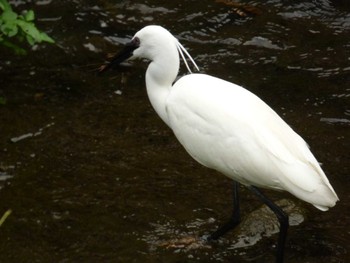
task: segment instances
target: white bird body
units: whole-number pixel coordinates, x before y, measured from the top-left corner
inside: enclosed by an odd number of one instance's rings
[[[196,66],[192,58],[171,33],[160,26],[147,26],[135,34],[133,40],[136,44],[131,57],[147,58],[151,61],[146,73],[146,80],[147,92],[151,103],[155,110],[161,118],[173,131],[177,138],[191,156],[202,165],[214,169],[235,180],[245,185],[286,191],[324,211],[335,205],[338,198],[322,169],[302,138],[296,133],[265,103],[257,96],[242,87],[215,77],[203,74],[190,74],[181,78],[173,85],[179,69],[179,53],[184,58],[183,51]]]
[[[192,74],[181,78],[173,85],[165,103],[169,125],[177,138],[191,156],[204,166],[214,169],[243,184],[288,191],[299,198],[314,205],[321,210],[326,210],[335,204],[337,197],[328,180],[304,140],[287,125],[271,108],[255,95],[242,87],[208,75],[200,74]]]

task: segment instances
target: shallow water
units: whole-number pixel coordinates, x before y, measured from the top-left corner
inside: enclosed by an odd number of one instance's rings
[[[350,66],[350,6],[347,1],[241,1],[241,7],[228,1],[139,1],[38,1],[29,5],[24,1],[14,1],[18,9],[35,8],[39,26],[57,40],[56,46],[39,45],[25,57],[15,57],[6,50],[0,49],[0,97],[7,99],[0,109],[0,216],[11,208],[12,212],[0,228],[0,262],[272,262],[277,235],[266,235],[253,246],[237,247],[233,245],[238,234],[234,231],[215,244],[199,244],[193,241],[213,231],[229,217],[231,202],[231,184],[228,179],[199,165],[188,156],[168,129],[155,114],[148,101],[144,86],[144,74],[147,63],[134,61],[130,66],[103,76],[97,76],[94,71],[102,63],[106,54],[120,49],[137,30],[148,24],[161,24],[178,37],[195,59],[202,71],[242,85],[255,93],[275,109],[310,145],[341,199],[337,206],[324,213],[283,193],[267,192],[275,201],[286,197],[292,200],[303,210],[303,223],[290,227],[286,250],[286,262],[350,262],[350,238],[349,186]],[[261,205],[253,195],[241,188],[242,214],[247,218]],[[181,74],[186,73],[183,64]]]

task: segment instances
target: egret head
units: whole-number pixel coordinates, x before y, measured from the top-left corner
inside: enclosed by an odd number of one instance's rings
[[[175,52],[176,56],[178,51],[179,52],[184,61],[189,72],[191,72],[184,55],[185,54],[190,60],[198,70],[198,68],[196,64],[192,58],[186,50],[180,43],[169,31],[164,28],[160,26],[155,25],[151,25],[145,27],[136,33],[129,43],[116,55],[114,56],[108,64],[101,67],[100,72],[106,71],[107,69],[117,65],[128,59],[141,58],[145,58],[152,61],[158,57],[163,59],[170,55],[170,52]]]

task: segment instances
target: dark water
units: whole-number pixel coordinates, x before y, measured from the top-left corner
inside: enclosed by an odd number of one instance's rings
[[[18,9],[35,8],[39,26],[57,40],[56,46],[38,45],[25,57],[15,57],[5,49],[0,50],[0,96],[7,100],[0,108],[0,216],[11,208],[12,213],[0,228],[0,262],[273,262],[276,235],[264,237],[254,245],[238,248],[233,245],[238,233],[232,232],[215,244],[192,244],[193,238],[208,234],[229,217],[231,202],[231,184],[229,180],[196,164],[179,145],[169,130],[155,114],[148,101],[144,86],[145,63],[137,62],[130,68],[97,77],[93,70],[98,67],[107,53],[117,51],[134,33],[147,24],[161,24],[175,34],[188,49],[203,72],[223,78],[244,86],[258,95],[276,110],[309,143],[341,199],[337,206],[324,213],[283,193],[266,192],[275,200],[286,198],[296,202],[304,219],[300,225],[290,228],[286,249],[286,262],[350,262],[350,200],[347,189],[350,185],[349,143],[350,111],[350,4],[346,1],[241,1],[242,6],[212,0],[194,1],[49,1],[14,1]],[[261,205],[247,190],[242,189],[242,212],[246,217]]]

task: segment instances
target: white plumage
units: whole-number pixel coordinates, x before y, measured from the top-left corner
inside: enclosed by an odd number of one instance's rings
[[[304,140],[287,125],[271,108],[255,95],[240,86],[203,74],[191,74],[180,79],[172,88],[166,102],[166,107],[169,125],[180,142],[192,157],[205,166],[212,168],[243,184],[288,191],[297,197],[312,204],[323,211],[335,205],[337,197],[332,187]]]

